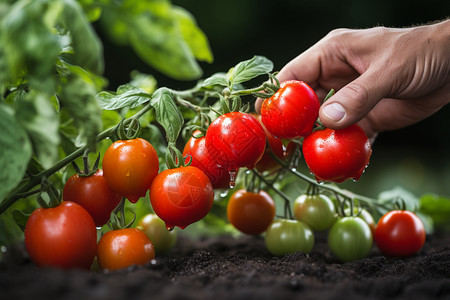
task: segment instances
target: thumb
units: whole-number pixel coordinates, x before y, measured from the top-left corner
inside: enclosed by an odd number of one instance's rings
[[[376,74],[368,74],[366,72],[342,88],[321,106],[319,113],[320,120],[325,127],[336,129],[342,129],[356,123],[367,115],[371,110],[381,99],[385,98],[388,92],[387,84],[385,84],[385,80],[380,80]]]

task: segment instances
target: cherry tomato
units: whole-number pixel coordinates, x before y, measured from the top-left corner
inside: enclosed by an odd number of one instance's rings
[[[34,211],[29,218],[26,224],[25,231],[25,245],[32,261],[39,267],[45,267],[49,266],[67,269],[72,268],[78,268],[89,269],[96,253],[97,243],[97,234],[95,224],[91,216],[83,207],[76,203],[65,201],[58,206],[53,208],[39,208]]]
[[[231,112],[221,116],[211,123],[206,134],[206,146],[210,154],[216,158],[219,167],[229,171],[234,172],[241,167],[246,167],[252,170],[263,154],[265,149],[266,141],[264,130],[258,120],[253,116],[249,114],[240,112]]]
[[[97,257],[99,265],[101,269],[116,270],[128,267],[134,265],[145,265],[153,259],[155,258],[155,251],[152,243],[145,233],[138,229],[134,228],[126,228],[124,229],[114,230],[106,232],[100,239],[98,244]]]
[[[293,142],[289,142],[286,147],[283,143],[283,141],[273,136],[265,127],[261,120],[261,116],[256,116],[262,126],[266,135],[266,139],[267,143],[266,146],[265,151],[262,157],[258,162],[255,167],[259,172],[265,172],[263,171],[272,172],[277,170],[283,167],[271,156],[274,155],[282,161],[287,161],[293,154],[295,149],[295,145]]]
[[[344,129],[338,130],[327,129],[316,131],[304,139],[302,147],[304,158],[309,168],[318,181],[331,181],[339,183],[351,178],[355,180],[359,179],[368,164],[372,152],[370,143],[364,131],[358,125],[354,124]]]
[[[293,139],[309,135],[312,131],[319,114],[320,102],[314,90],[304,82],[300,81],[291,80],[282,82],[279,90],[271,97],[267,99],[262,103],[261,110],[262,121],[269,132],[276,137],[280,139]]]
[[[151,213],[144,216],[138,223],[136,227],[141,230],[149,237],[153,244],[156,254],[162,254],[167,252],[172,249],[176,242],[177,238],[177,232],[174,230],[169,231],[166,227],[164,221],[159,218],[156,214]]]
[[[279,219],[273,222],[268,228],[265,234],[265,244],[270,253],[277,256],[281,256],[294,253],[300,251],[304,253],[309,253],[312,249],[314,245],[314,235],[309,226],[304,223],[297,220]]]
[[[235,228],[244,233],[252,235],[258,235],[265,231],[272,222],[275,216],[275,204],[272,198],[265,191],[261,190],[257,193],[250,192],[242,189],[235,192],[230,198],[227,207],[227,215],[230,222]]]
[[[308,195],[304,194],[299,196],[294,203],[294,214],[296,219],[305,223],[314,231],[321,231],[329,228],[333,225],[337,218],[335,207],[331,199],[325,195],[319,194],[312,195]]]
[[[360,218],[368,224],[371,230],[373,237],[375,233],[376,225],[373,216],[365,209],[359,209],[355,207],[354,210],[354,215],[359,217]],[[350,214],[350,209],[348,208],[345,209],[345,214],[348,215]]]
[[[191,137],[185,146],[183,153],[183,156],[190,155],[192,158],[191,166],[197,167],[203,171],[207,175],[215,189],[228,188],[230,181],[230,175],[228,171],[224,169],[217,166],[218,163],[214,156],[211,155],[207,148],[205,144],[206,140],[205,136],[199,138]],[[193,134],[196,135],[200,133],[200,131],[197,131]]]
[[[150,189],[150,200],[154,211],[165,223],[167,228],[171,228],[177,226],[183,229],[190,224],[198,221],[207,215],[213,205],[214,193],[212,185],[209,179],[204,172],[197,168],[192,166],[163,170],[154,180]]]
[[[383,254],[387,256],[394,256],[403,257],[412,255],[418,252],[425,243],[426,235],[423,223],[414,213],[404,210],[395,210],[389,212],[382,216],[378,222],[375,232],[375,240],[378,247]]]
[[[119,140],[113,143],[106,151],[103,158],[103,173],[109,185],[113,190],[133,203],[137,202],[139,198],[145,196],[153,180],[159,172],[159,161],[155,148],[148,142],[141,138],[127,140]]]
[[[337,221],[334,224],[331,228],[328,235],[328,245],[333,254],[342,262],[347,262],[367,257],[372,247],[373,239],[369,225],[359,217],[350,216],[341,218]]]
[[[69,201],[77,203],[84,207],[91,215],[97,227],[101,227],[109,220],[111,212],[119,203],[121,199],[120,195],[112,191],[103,175],[103,170],[99,169],[97,172],[90,176],[86,177],[75,174],[69,178],[64,187],[63,192],[63,197],[64,201]]]

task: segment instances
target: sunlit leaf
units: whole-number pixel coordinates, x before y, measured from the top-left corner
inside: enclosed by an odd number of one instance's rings
[[[255,56],[251,59],[239,63],[233,68],[229,71],[228,76],[229,81],[233,84],[236,84],[248,81],[258,76],[272,72],[273,68],[273,63],[268,59],[262,56]]]

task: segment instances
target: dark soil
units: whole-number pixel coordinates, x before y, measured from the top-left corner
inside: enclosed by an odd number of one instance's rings
[[[339,263],[332,255],[327,246],[325,236],[318,235],[313,251],[308,255],[298,253],[281,257],[274,257],[267,252],[263,238],[246,236],[235,238],[228,236],[195,240],[180,236],[176,247],[166,256],[156,258],[153,263],[143,267],[132,267],[128,269],[112,272],[100,272],[75,270],[39,269],[31,263],[22,244],[11,247],[6,251],[0,271],[0,299],[7,299],[159,299],[231,299],[235,300],[242,299],[346,299],[450,299],[450,236],[430,236],[420,254],[407,258],[386,258],[374,247],[370,257],[349,263]]]

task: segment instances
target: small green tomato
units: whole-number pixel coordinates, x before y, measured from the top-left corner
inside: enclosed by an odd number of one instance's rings
[[[282,256],[300,251],[304,253],[309,253],[313,247],[314,243],[314,235],[309,226],[304,223],[297,220],[277,219],[270,225],[265,234],[265,243],[269,252],[277,256]]]
[[[137,224],[136,228],[140,229],[149,237],[153,244],[155,249],[155,254],[162,254],[167,252],[172,249],[176,242],[177,234],[175,230],[169,231],[166,227],[165,222],[159,218],[156,214],[151,213],[143,217]]]
[[[337,219],[335,207],[331,199],[325,195],[320,194],[310,195],[305,194],[299,196],[294,203],[294,214],[296,219],[305,223],[314,231],[320,231],[325,230],[331,227]]]

